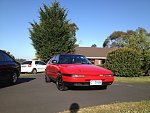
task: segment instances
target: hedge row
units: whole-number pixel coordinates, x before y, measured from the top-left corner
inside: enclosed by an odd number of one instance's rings
[[[142,63],[140,53],[137,53],[139,52],[130,48],[121,48],[116,50],[115,50],[109,53],[108,53],[106,61],[104,65],[104,67],[105,67],[113,71],[114,75],[118,76],[131,77],[141,76],[142,74],[141,69]]]

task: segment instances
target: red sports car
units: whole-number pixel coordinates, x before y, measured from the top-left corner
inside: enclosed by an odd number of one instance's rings
[[[97,66],[93,65],[86,57],[82,55],[66,54],[63,54],[55,56],[49,60],[47,64],[46,69],[45,81],[48,82],[55,81],[58,89],[62,91],[67,90],[69,86],[99,86],[105,89],[107,88],[107,85],[111,85],[113,83],[114,79],[112,72],[110,70]]]

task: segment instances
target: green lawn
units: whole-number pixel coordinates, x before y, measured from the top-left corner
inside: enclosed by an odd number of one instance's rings
[[[30,76],[34,74],[30,74],[24,73],[26,74],[20,74],[20,76]]]
[[[115,75],[115,82],[126,83],[150,83],[150,76],[142,77],[116,77]],[[34,74],[29,74],[25,73],[27,74],[22,74],[19,76],[30,76]]]
[[[115,82],[128,83],[150,83],[150,76],[145,76],[147,77],[115,77]]]
[[[82,108],[78,110],[73,110],[72,112],[70,111],[65,111],[61,113],[76,113],[76,112],[73,111],[78,111],[77,113],[150,113],[150,100],[146,100],[148,101],[133,102],[116,103],[112,104],[104,105],[97,106],[85,108]]]

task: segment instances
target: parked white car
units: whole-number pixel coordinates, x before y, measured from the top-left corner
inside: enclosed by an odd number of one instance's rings
[[[38,72],[44,72],[46,67],[46,63],[42,61],[36,60],[32,60],[30,61],[26,61],[21,64],[21,73],[31,73],[36,74]]]

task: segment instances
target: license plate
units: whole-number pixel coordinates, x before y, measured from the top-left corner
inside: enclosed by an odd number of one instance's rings
[[[90,80],[90,85],[102,85],[102,80]]]

